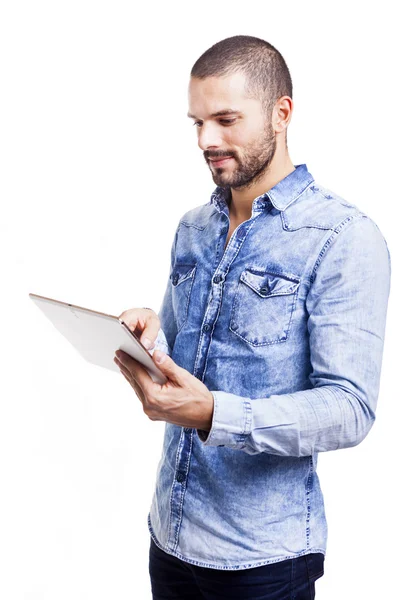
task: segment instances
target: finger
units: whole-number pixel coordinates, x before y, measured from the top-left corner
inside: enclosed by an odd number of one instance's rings
[[[159,384],[155,384],[149,375],[146,369],[137,361],[121,350],[118,350],[118,356],[116,356],[116,359],[121,366],[124,367],[126,373],[135,378],[136,380],[143,390],[145,394],[151,393],[152,389],[151,388]]]
[[[129,370],[120,363],[116,357],[114,360],[119,367],[121,372],[134,389],[136,393],[139,397],[142,402],[144,401],[144,394],[142,389]]]
[[[132,378],[128,377],[123,371],[123,374],[125,378],[130,384],[134,390],[137,396],[142,403],[143,404],[145,400],[144,396],[143,391],[137,383],[134,378]]]
[[[152,358],[157,366],[167,378],[174,383],[180,385],[184,385],[188,372],[184,369],[176,364],[170,356],[158,349],[153,353]],[[161,362],[159,362],[158,358],[162,358]]]
[[[120,370],[128,379],[132,377],[131,373],[127,367],[126,367],[116,358],[114,358],[114,362],[116,363]]]
[[[135,331],[136,328],[138,324],[140,315],[139,316],[139,311],[133,310],[135,309],[131,309],[121,313],[118,317],[119,320],[124,322],[129,328],[131,331]]]
[[[131,384],[137,396],[143,405],[145,405],[144,404],[146,400],[143,391],[134,379],[132,379]]]
[[[160,328],[160,321],[158,315],[151,309],[146,308],[142,309],[131,309],[122,313],[118,318],[126,323],[126,324],[139,338],[142,344],[149,350],[153,348]]]
[[[158,315],[153,311],[147,308],[146,313],[147,313],[143,318],[143,326],[142,332],[140,336],[140,341],[148,350],[154,348],[156,338],[160,329],[160,321]]]

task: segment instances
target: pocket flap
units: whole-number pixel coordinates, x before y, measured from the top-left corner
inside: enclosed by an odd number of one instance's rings
[[[292,276],[280,275],[266,271],[255,270],[250,268],[248,268],[241,273],[240,280],[246,284],[262,297],[268,297],[278,295],[285,295],[294,293],[300,285],[300,279]]]
[[[170,278],[173,286],[177,286],[187,279],[193,276],[197,265],[190,264],[192,265],[186,264],[176,264],[173,270],[170,275]]]

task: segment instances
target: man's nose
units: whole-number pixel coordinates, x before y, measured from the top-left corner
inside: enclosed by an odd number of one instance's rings
[[[206,124],[204,122],[198,131],[198,145],[203,152],[212,148],[217,149],[222,145],[222,140],[219,128],[212,123]]]

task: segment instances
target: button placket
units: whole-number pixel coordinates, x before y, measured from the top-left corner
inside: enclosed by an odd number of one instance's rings
[[[234,231],[217,267],[218,272],[213,275],[211,279],[211,292],[209,296],[209,301],[206,307],[201,332],[193,374],[202,381],[204,377],[204,373],[211,336],[210,332],[213,328],[219,313],[222,298],[224,283],[230,268],[231,264],[234,260],[238,252],[238,248],[242,244],[259,215],[256,216],[240,224]]]

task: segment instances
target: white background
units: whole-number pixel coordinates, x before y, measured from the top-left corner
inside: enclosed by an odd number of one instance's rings
[[[119,374],[86,363],[28,298],[30,292],[117,315],[134,306],[159,308],[168,276],[170,249],[177,223],[183,212],[208,201],[214,185],[196,140],[196,132],[186,115],[189,72],[196,59],[212,44],[230,35],[247,34],[265,38],[282,52],[292,74],[294,111],[288,134],[289,153],[294,164],[305,163],[317,182],[342,195],[374,219],[388,242],[393,268],[377,420],[366,440],[355,448],[320,455],[319,472],[324,492],[329,529],[325,576],[316,583],[319,600],[393,598],[397,595],[398,513],[398,366],[395,360],[399,333],[395,310],[400,300],[397,270],[399,252],[398,211],[398,40],[393,3],[257,2],[142,3],[80,0],[23,2],[14,0],[2,3],[0,18],[1,101],[1,196],[0,249],[1,253],[0,596],[6,600],[149,600],[147,513],[151,502],[164,425],[148,420],[127,381]]]

